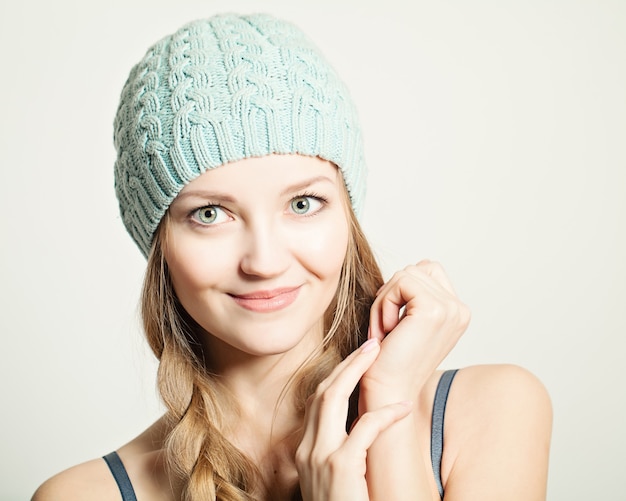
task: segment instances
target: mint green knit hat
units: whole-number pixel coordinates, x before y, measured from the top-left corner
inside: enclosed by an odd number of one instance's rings
[[[148,255],[156,229],[169,206],[184,186],[205,171],[233,161],[272,154],[296,153],[323,158],[332,162],[341,169],[354,209],[358,215],[364,196],[366,171],[357,114],[347,90],[333,69],[304,34],[291,24],[267,15],[220,15],[208,19],[192,22],[155,44],[132,70],[124,86],[114,124],[114,141],[117,152],[115,167],[115,187],[124,224],[144,255]]]

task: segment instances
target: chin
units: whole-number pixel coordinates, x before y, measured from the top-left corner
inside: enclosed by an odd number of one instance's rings
[[[296,327],[289,322],[282,325],[268,322],[263,325],[259,322],[255,322],[253,326],[230,324],[230,333],[221,331],[220,335],[208,334],[208,347],[211,352],[219,354],[220,358],[225,359],[231,356],[237,357],[236,352],[244,353],[256,357],[284,355],[292,353],[301,361],[313,352],[322,343],[323,331],[318,321],[314,322],[313,327],[306,331],[302,331],[302,321]]]

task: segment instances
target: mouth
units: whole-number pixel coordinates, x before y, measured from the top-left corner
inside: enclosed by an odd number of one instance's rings
[[[244,294],[229,294],[236,303],[243,308],[255,312],[271,312],[280,310],[289,306],[296,300],[300,290],[300,286],[295,287],[287,287],[268,290],[262,290]]]

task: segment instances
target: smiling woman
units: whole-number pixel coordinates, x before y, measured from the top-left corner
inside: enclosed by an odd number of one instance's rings
[[[132,70],[123,90],[115,122],[116,188],[124,225],[148,261],[142,299],[143,326],[150,346],[159,361],[158,386],[168,412],[136,438],[104,457],[71,468],[43,483],[33,500],[156,500],[405,500],[544,500],[551,421],[550,402],[542,385],[524,369],[507,366],[471,367],[442,374],[437,368],[464,332],[471,317],[439,264],[427,260],[405,267],[385,283],[357,218],[364,194],[365,168],[357,115],[346,88],[317,50],[296,27],[267,15],[223,15],[191,23],[155,44]]]
[[[300,364],[323,340],[323,327],[320,321],[336,291],[348,244],[348,220],[344,186],[337,168],[320,158],[295,155],[272,155],[233,162],[222,168],[208,171],[189,183],[170,207],[170,215],[164,228],[164,256],[176,296],[187,313],[209,334],[202,341],[213,364],[227,365],[232,349],[255,356],[297,351],[305,354],[297,356]]]

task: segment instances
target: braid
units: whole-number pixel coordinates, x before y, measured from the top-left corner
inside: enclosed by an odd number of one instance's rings
[[[184,501],[253,501],[252,493],[262,489],[271,494],[272,486],[262,486],[259,472],[250,459],[231,443],[224,435],[226,415],[237,412],[236,404],[206,365],[199,340],[199,327],[178,302],[171,283],[162,251],[167,233],[168,215],[166,214],[156,234],[148,262],[142,297],[142,313],[144,328],[149,345],[160,361],[158,372],[158,388],[166,407],[171,429],[164,446],[170,473],[184,482]],[[303,415],[306,400],[340,360],[344,358],[366,339],[370,306],[382,282],[382,277],[372,252],[352,212],[348,209],[351,231],[347,252],[336,295],[325,315],[325,336],[323,346],[309,358],[287,385],[294,384],[297,410]],[[356,418],[356,391],[351,402],[347,426]],[[293,499],[301,499],[298,490]]]

